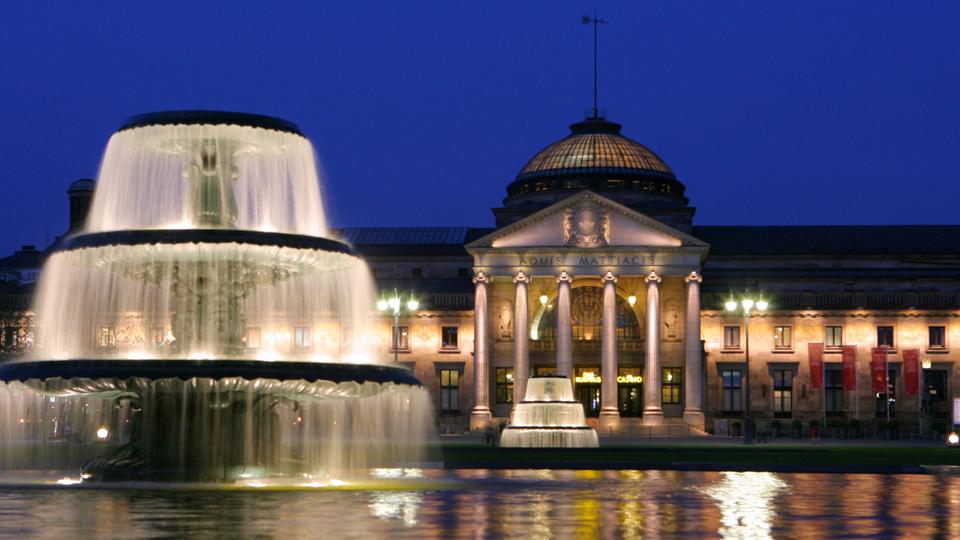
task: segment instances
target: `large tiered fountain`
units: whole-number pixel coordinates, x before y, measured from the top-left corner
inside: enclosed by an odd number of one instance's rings
[[[329,237],[312,146],[294,124],[274,118],[243,114],[204,112],[149,113],[132,119],[110,138],[85,231],[66,239],[46,263],[35,301],[39,342],[31,358],[0,364],[0,469],[19,471],[79,471],[82,479],[227,481],[262,478],[324,479],[376,467],[412,466],[424,460],[424,444],[433,431],[430,397],[406,368],[377,363],[370,312],[376,300],[368,268],[346,245]]]
[[[582,404],[574,399],[570,377],[552,376],[533,376],[528,380],[524,398],[516,407],[511,423],[503,431],[500,444],[504,447],[535,447],[539,448],[552,447],[571,448],[598,447],[598,436],[595,430],[586,423]]]

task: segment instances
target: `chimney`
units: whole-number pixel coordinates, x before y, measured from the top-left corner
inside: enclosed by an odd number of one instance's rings
[[[79,179],[71,184],[67,191],[70,203],[69,226],[68,233],[74,233],[83,229],[85,224],[87,215],[91,204],[95,186],[95,181],[91,179]]]

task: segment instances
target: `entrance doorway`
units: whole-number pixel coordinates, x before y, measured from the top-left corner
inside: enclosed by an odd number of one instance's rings
[[[601,405],[601,378],[599,374],[599,367],[577,367],[575,371],[575,392],[576,398],[583,406],[586,417],[595,417],[599,416]]]
[[[643,404],[643,392],[641,368],[637,367],[620,367],[618,370],[617,384],[618,392],[618,408],[621,417],[638,417],[642,416]]]

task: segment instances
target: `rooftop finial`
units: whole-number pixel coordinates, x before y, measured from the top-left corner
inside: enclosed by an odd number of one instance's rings
[[[598,103],[598,25],[603,24],[607,24],[607,21],[598,18],[595,10],[594,16],[583,15],[582,20],[584,25],[592,24],[594,36],[594,62],[593,85],[593,97],[592,118],[598,118],[601,116],[599,112]]]

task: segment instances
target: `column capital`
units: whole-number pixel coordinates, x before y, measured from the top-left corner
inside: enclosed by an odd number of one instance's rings
[[[610,271],[607,272],[601,276],[601,281],[604,283],[609,282],[613,282],[615,285],[618,281],[618,278]]]
[[[691,271],[684,279],[685,283],[690,283],[692,280],[698,283],[702,283],[702,276],[696,271]]]
[[[573,279],[573,275],[572,277],[568,272],[564,271],[562,271],[557,279],[557,283],[572,283]]]
[[[489,279],[483,271],[479,272],[473,277],[472,282],[475,284],[484,283],[488,283]]]
[[[513,281],[515,284],[520,282],[527,283],[529,282],[529,277],[525,275],[524,271],[519,271],[517,275],[514,277]]]
[[[658,284],[662,282],[662,277],[655,272],[656,271],[652,271],[644,278],[644,282],[648,284],[652,282],[656,282]]]

